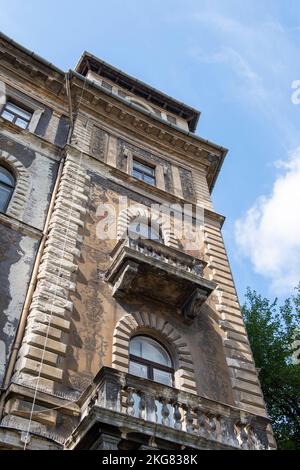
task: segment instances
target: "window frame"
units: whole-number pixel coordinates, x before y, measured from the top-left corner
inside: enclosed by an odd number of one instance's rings
[[[17,103],[13,100],[7,100],[1,110],[1,117],[7,121],[14,124],[22,129],[28,129],[34,113],[33,112],[32,110],[30,111],[24,107],[23,107]],[[22,111],[25,113],[29,114],[29,118],[26,118],[20,114],[15,110],[6,109],[9,105]],[[6,112],[13,116],[13,120],[10,120],[2,115]],[[18,118],[19,119],[26,123],[26,127],[23,127],[17,124],[17,123]]]
[[[167,386],[161,383],[154,380],[154,369],[163,371],[164,372],[168,372],[171,376],[172,384],[168,386],[174,387],[175,379],[175,370],[173,361],[171,356],[167,348],[154,338],[150,336],[142,335],[136,335],[131,338],[129,342],[129,370],[130,368],[130,363],[133,362],[146,366],[147,370],[147,378],[145,379],[151,380],[162,385]],[[148,338],[157,343],[165,350],[169,357],[171,362],[172,366],[166,366],[150,360],[135,355],[130,353],[130,344],[133,339],[139,337]]]
[[[9,197],[8,197],[2,210],[0,208],[0,213],[6,213],[9,205],[14,193],[16,186],[16,178],[12,171],[11,171],[5,166],[0,162],[0,173],[1,173],[2,168],[8,172],[13,182],[14,183],[10,184],[0,181],[0,189],[1,191],[1,187],[8,189],[9,189]]]
[[[45,109],[37,104],[30,96],[24,95],[10,87],[7,88],[6,102],[0,105],[0,118],[6,122],[12,124],[12,122],[1,116],[5,108],[6,104],[10,102],[16,106],[21,108],[21,110],[23,106],[24,111],[31,112],[31,118],[26,128],[23,128],[13,123],[13,125],[18,127],[21,131],[25,131],[29,132],[34,133],[36,129],[40,119]]]
[[[133,155],[132,162],[132,176],[136,179],[150,185],[151,186],[156,187],[157,183],[156,166],[152,165],[147,162],[142,161],[134,156]],[[147,174],[146,172],[140,169],[135,169],[135,163],[137,163],[142,166],[151,170],[152,171],[152,175]],[[150,183],[143,178],[145,176],[146,176],[153,179],[153,184]],[[142,178],[139,178],[134,175],[134,172],[139,173],[142,175]]]

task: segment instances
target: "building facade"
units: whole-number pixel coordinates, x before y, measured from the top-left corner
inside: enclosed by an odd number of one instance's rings
[[[214,211],[210,196],[227,150],[194,134],[200,113],[85,52],[74,70],[65,73],[3,35],[0,39],[1,68],[0,149],[0,366],[1,400],[0,449],[267,449],[275,446],[221,233],[224,217]]]

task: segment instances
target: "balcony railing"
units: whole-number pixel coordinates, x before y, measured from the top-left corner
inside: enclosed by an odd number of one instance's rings
[[[154,428],[157,440],[175,442],[179,444],[197,448],[222,449],[268,449],[268,440],[266,430],[268,422],[267,418],[250,414],[237,408],[188,393],[128,374],[122,373],[111,368],[103,367],[88,390],[84,394],[81,400],[82,406],[82,420],[79,426],[81,435],[87,421],[91,427],[90,413],[94,413],[96,421],[107,420],[111,427],[115,422],[119,427],[126,428],[128,439],[132,435],[136,441],[144,442],[145,434],[150,438]],[[106,414],[104,410],[109,411],[110,415]]]
[[[191,321],[198,315],[200,307],[217,285],[203,277],[205,262],[179,250],[155,241],[146,239],[133,239],[128,237],[117,244],[111,254],[112,261],[106,277],[113,287],[113,296],[120,297],[130,294],[141,295],[164,302],[177,308],[182,312],[186,321]]]

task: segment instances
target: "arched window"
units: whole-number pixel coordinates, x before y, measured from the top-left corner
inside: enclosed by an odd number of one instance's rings
[[[11,173],[5,168],[2,166],[0,166],[0,212],[5,212],[7,208],[13,193],[15,186],[15,179]]]
[[[128,229],[128,235],[133,239],[137,239],[139,238],[152,240],[163,243],[163,239],[160,228],[157,224],[149,223],[142,221],[144,220],[135,219],[129,224]]]
[[[134,375],[152,380],[168,386],[173,386],[173,380],[174,370],[170,356],[166,349],[153,339],[146,336],[134,336],[130,342],[130,352],[129,373]]]

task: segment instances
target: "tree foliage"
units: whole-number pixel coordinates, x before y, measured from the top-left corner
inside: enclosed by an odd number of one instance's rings
[[[300,340],[300,284],[295,290],[295,294],[285,300],[282,305],[278,305],[277,299],[271,301],[258,294],[255,290],[247,289],[246,301],[242,308],[246,327],[255,361],[256,367],[260,369],[259,376],[269,415],[271,420],[275,438],[279,449],[294,449],[300,450],[300,365],[295,362],[295,353],[300,344],[296,342]]]

